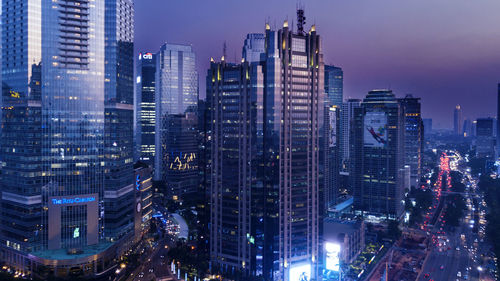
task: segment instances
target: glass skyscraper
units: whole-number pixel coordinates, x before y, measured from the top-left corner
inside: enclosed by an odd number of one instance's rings
[[[155,100],[156,106],[154,179],[162,182],[167,186],[166,195],[171,198],[181,198],[183,194],[178,192],[183,190],[182,185],[188,184],[187,190],[196,190],[198,184],[197,157],[198,146],[196,139],[197,119],[193,116],[197,113],[198,95],[198,74],[195,68],[195,55],[190,45],[169,44],[165,43],[156,55]]]
[[[3,99],[1,151],[3,167],[1,181],[2,189],[0,239],[1,260],[23,272],[35,273],[40,265],[46,265],[56,274],[66,274],[70,267],[79,267],[84,274],[91,274],[104,270],[103,263],[95,263],[115,250],[112,243],[133,229],[132,206],[127,204],[133,181],[132,152],[133,84],[132,52],[133,48],[133,5],[131,1],[92,1],[88,0],[32,1],[2,0],[2,25],[2,52]]]
[[[155,131],[156,117],[155,94],[156,64],[156,55],[148,52],[140,53],[137,61],[136,94],[136,138],[137,154],[136,159],[153,166],[155,154]]]
[[[261,276],[266,280],[298,280],[299,276],[317,277],[319,257],[319,226],[323,207],[320,203],[320,141],[323,122],[324,69],[320,38],[313,26],[308,33],[300,29],[294,33],[286,21],[282,29],[275,31],[266,24],[265,41],[265,50],[258,63],[245,61],[241,64],[218,63],[212,62],[207,79],[207,102],[212,110],[211,117],[211,210],[210,249],[212,266],[227,275],[235,271],[254,276]]]
[[[343,72],[342,68],[331,65],[325,65],[325,80],[324,84],[325,88],[325,97],[330,106],[334,105],[341,109],[343,101]]]

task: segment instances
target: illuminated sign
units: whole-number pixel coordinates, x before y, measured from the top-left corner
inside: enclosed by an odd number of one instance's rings
[[[141,184],[140,179],[140,175],[136,175],[136,184],[135,182],[136,190],[138,190],[139,192]]]
[[[51,199],[52,204],[55,205],[62,205],[73,204],[82,203],[93,202],[97,199],[94,197],[85,197],[79,198],[81,197],[77,197],[73,198],[68,198],[54,199],[56,198]]]
[[[387,115],[383,112],[367,112],[364,118],[364,145],[368,147],[385,147],[387,143]]]
[[[174,161],[170,164],[170,169],[173,170],[179,170],[194,169],[198,168],[194,165],[192,165],[194,161],[196,158],[196,154],[194,153],[188,153],[183,155],[175,157]]]
[[[337,120],[336,109],[335,107],[331,107],[329,111],[329,147],[332,147],[336,146],[337,142]]]
[[[311,280],[311,264],[307,263],[302,263],[300,264],[295,264],[290,267],[289,275],[289,281],[307,281]]]
[[[10,96],[13,98],[20,98],[20,93],[15,91],[10,90],[12,91],[10,91]]]
[[[80,234],[78,226],[76,229],[75,227],[73,234],[73,238],[77,238],[81,235]]]
[[[326,252],[325,267],[328,271],[329,270],[337,272],[340,270],[340,252],[341,248],[339,244],[328,242],[326,242],[325,245],[325,254]]]
[[[152,53],[144,53],[146,54],[142,54],[142,59],[149,59],[149,60],[153,59],[153,57]]]

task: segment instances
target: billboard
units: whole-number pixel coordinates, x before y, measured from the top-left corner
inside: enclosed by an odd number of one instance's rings
[[[332,107],[329,110],[329,147],[335,147],[337,144],[337,119],[336,108]]]
[[[341,249],[340,245],[336,243],[326,242],[325,245],[325,252],[326,256],[325,261],[325,268],[328,270],[338,272],[340,269],[340,249]]]
[[[290,268],[289,275],[289,281],[307,281],[311,280],[311,264],[309,263],[301,263],[299,264],[292,264]]]
[[[383,112],[366,112],[364,119],[364,146],[369,147],[385,147],[387,144],[387,115]]]

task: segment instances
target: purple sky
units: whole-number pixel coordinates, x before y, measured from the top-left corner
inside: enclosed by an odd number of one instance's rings
[[[434,127],[451,127],[454,106],[461,103],[465,119],[496,115],[496,86],[500,79],[500,0],[408,0],[311,0],[303,2],[307,19],[307,28],[315,22],[319,34],[323,37],[323,50],[326,63],[338,65],[344,69],[344,97],[363,98],[370,89],[391,87],[399,97],[409,93],[422,98],[423,118],[434,118]],[[204,81],[210,57],[221,58],[223,41],[227,41],[228,60],[241,59],[241,47],[247,33],[263,32],[266,19],[277,28],[281,27],[284,19],[295,20],[296,1],[283,0],[136,0],[135,4],[136,14],[136,51],[157,51],[163,42],[192,44],[197,56],[197,66],[200,76],[200,96],[205,97]]]

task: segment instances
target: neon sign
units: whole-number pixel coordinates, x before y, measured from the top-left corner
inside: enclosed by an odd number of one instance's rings
[[[194,153],[187,153],[179,157],[178,155],[170,165],[170,169],[173,170],[177,170],[196,169],[197,167],[198,166],[193,166],[194,161],[196,158],[196,154]]]
[[[95,197],[87,197],[79,198],[81,197],[77,197],[73,198],[69,198],[55,199],[51,199],[53,205],[62,205],[73,204],[82,203],[93,202],[96,200]]]
[[[136,178],[136,190],[138,190],[139,192],[140,188],[140,184],[141,186],[140,179],[140,175],[137,175]]]

